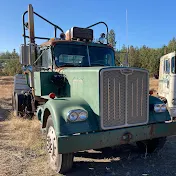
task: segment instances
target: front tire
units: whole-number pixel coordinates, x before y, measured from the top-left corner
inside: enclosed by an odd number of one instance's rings
[[[166,143],[167,138],[165,137],[159,137],[161,138],[157,138],[149,140],[142,141],[136,142],[136,143],[138,147],[141,151],[142,152],[153,153],[155,150],[156,152],[163,148],[165,143]]]
[[[49,154],[49,164],[52,169],[58,173],[62,173],[61,174],[68,172],[72,167],[73,163],[73,153],[63,154],[59,154],[58,151],[58,143],[54,127],[53,123],[52,118],[53,117],[49,116],[47,122],[46,128],[47,138],[47,150]]]

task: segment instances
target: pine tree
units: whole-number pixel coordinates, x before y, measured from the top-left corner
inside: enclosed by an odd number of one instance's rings
[[[109,44],[111,44],[111,45],[115,50],[116,48],[116,44],[115,35],[115,31],[112,29],[111,29],[108,35]]]

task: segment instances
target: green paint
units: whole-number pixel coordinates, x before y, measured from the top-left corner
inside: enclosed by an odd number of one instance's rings
[[[99,110],[100,105],[99,98],[100,100],[99,93],[100,88],[99,85],[99,72],[104,67],[75,67],[73,68],[66,68],[60,73],[66,75],[65,88],[65,97],[56,98],[53,100],[50,99],[48,95],[51,91],[56,93],[57,88],[51,83],[50,79],[54,72],[39,72],[34,74],[36,79],[36,91],[38,95],[43,95],[42,98],[48,99],[48,102],[44,106],[42,115],[39,115],[43,124],[43,119],[46,118],[44,111],[47,109],[49,110],[52,116],[57,134],[58,135],[66,135],[76,133],[81,133],[93,131],[101,131],[100,124],[100,108]],[[153,105],[163,102],[159,99],[153,96],[149,96],[149,124],[152,123],[163,122],[170,119],[168,111],[162,113],[158,113],[154,112]],[[68,112],[74,109],[86,109],[89,113],[89,119],[85,122],[78,122],[74,123],[68,122],[67,117]],[[38,87],[39,93],[37,92]]]
[[[51,72],[34,72],[34,83],[35,95],[38,96],[42,96],[49,95],[49,93],[53,92],[57,94],[57,87],[51,82],[51,78],[54,74],[58,74],[57,73]]]
[[[97,123],[97,115],[93,112],[91,108],[87,102],[80,98],[59,98],[53,100],[51,99],[47,101],[44,105],[43,110],[44,111],[48,109],[50,111],[54,124],[57,136],[68,135],[70,135],[76,133],[82,133],[94,131],[97,131],[98,124]],[[88,113],[88,118],[86,121],[78,122],[69,122],[67,119],[67,114],[70,110],[74,110],[75,109],[82,109],[87,111]],[[41,121],[43,124],[44,117],[45,119],[44,113],[42,113],[41,117]]]
[[[62,153],[67,153],[80,151],[84,150],[102,148],[106,147],[110,147],[123,144],[130,143],[138,141],[166,136],[175,135],[176,133],[176,122],[171,122],[173,123],[159,123],[151,125],[136,126],[134,127],[124,128],[93,133],[87,134],[83,134],[75,136],[61,136],[58,138],[59,152]],[[132,135],[132,139],[131,140],[127,142],[122,140],[122,136],[127,132],[131,134]]]
[[[170,117],[168,111],[161,113],[156,113],[153,108],[154,104],[162,103],[162,101],[155,97],[149,95],[149,123],[145,125],[129,127],[112,130],[102,130],[100,126],[100,70],[103,69],[117,68],[119,67],[109,67],[73,67],[65,68],[58,73],[54,72],[34,72],[35,95],[48,100],[44,105],[40,106],[37,112],[38,118],[44,125],[48,117],[48,114],[45,114],[49,111],[52,117],[54,125],[58,139],[59,147],[59,153],[65,153],[74,152],[82,150],[106,147],[123,144],[126,141],[122,141],[122,137],[124,133],[128,132],[132,134],[132,139],[128,142],[133,142],[146,139],[174,134],[175,134],[174,128],[176,127],[176,123],[166,124],[162,123],[162,122],[170,120]],[[84,121],[80,122],[72,122],[68,121],[67,115],[69,111],[75,109],[82,109],[88,111],[88,119]],[[65,79],[63,83],[64,87],[59,89],[56,85],[51,82],[51,77],[55,74],[61,74],[65,76]],[[56,99],[50,99],[48,95],[53,91],[56,95]],[[97,46],[103,46],[99,44],[90,44],[88,45]],[[153,132],[151,135],[152,127],[155,127]],[[81,42],[76,42],[76,44],[84,44]],[[43,125],[43,129],[47,126]],[[120,67],[123,68],[130,68],[128,67]],[[138,70],[144,70],[143,68]]]
[[[70,96],[73,97],[78,97],[82,98],[88,103],[95,114],[99,115],[99,72],[102,67],[82,67],[78,68],[74,68],[64,69],[62,73],[65,75],[66,75],[70,88]]]

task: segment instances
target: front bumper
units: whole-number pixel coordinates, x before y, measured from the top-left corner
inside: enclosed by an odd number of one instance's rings
[[[62,136],[58,137],[58,147],[59,153],[67,153],[76,152],[84,150],[101,148],[130,143],[143,140],[161,137],[167,136],[174,135],[176,134],[176,122],[170,122],[168,123],[161,123],[146,125],[118,129],[112,130],[108,130],[100,132],[97,132],[85,134],[66,136]]]

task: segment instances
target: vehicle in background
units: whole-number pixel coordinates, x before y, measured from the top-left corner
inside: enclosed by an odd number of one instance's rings
[[[175,62],[176,56],[175,58],[176,54],[175,51],[165,55],[160,58],[159,76],[158,92],[158,96],[166,103],[170,114],[172,118],[172,120],[175,120],[176,118],[176,60]]]

